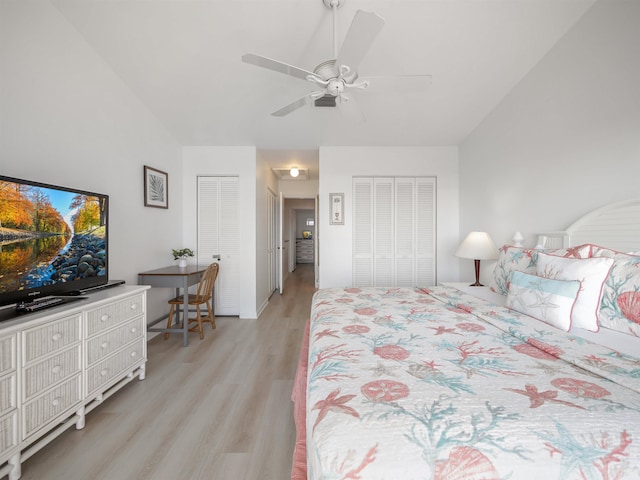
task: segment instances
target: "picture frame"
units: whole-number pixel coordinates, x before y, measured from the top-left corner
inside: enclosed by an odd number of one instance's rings
[[[168,175],[167,173],[145,165],[144,168],[144,205],[148,207],[161,208],[168,209]]]
[[[329,195],[330,209],[329,207],[330,217],[330,225],[344,225],[344,193],[330,193]]]

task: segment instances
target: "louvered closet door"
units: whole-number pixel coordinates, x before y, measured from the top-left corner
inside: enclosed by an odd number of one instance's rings
[[[354,225],[353,232],[353,286],[360,287],[373,285],[373,179],[354,178],[353,185],[354,200],[353,221]]]
[[[220,255],[220,270],[215,289],[215,306],[216,314],[225,315],[239,315],[239,309],[238,207],[238,177],[198,177],[198,237],[197,256],[199,264],[209,264],[216,260],[214,256]]]
[[[395,218],[395,227],[394,231],[395,247],[395,286],[415,286],[415,245],[416,241],[415,224],[415,178],[395,178],[395,196],[394,200]]]
[[[353,207],[354,224],[353,229],[353,286],[424,286],[435,285],[436,280],[435,245],[436,234],[435,211],[436,178],[427,177],[366,178],[354,178],[353,185],[354,198]]]
[[[416,261],[415,263],[416,271],[415,286],[431,286],[436,284],[436,178],[416,178],[416,193],[415,197],[416,213]]]
[[[393,178],[374,178],[374,205],[373,209],[374,215],[373,235],[374,239],[374,286],[394,286],[394,210],[393,206],[394,186]]]

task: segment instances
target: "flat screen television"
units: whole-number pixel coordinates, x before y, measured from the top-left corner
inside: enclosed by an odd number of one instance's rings
[[[8,177],[0,176],[0,305],[26,302],[45,296],[67,295],[106,284],[108,280],[108,212],[109,196],[102,194]]]

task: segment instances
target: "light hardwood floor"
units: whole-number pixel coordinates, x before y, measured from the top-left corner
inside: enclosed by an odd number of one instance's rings
[[[187,348],[182,347],[182,335],[173,335],[166,342],[161,335],[149,341],[148,350],[147,378],[143,381],[135,380],[88,415],[85,429],[79,431],[71,429],[23,464],[23,480],[128,480],[132,479],[185,480],[285,480],[289,478],[295,434],[290,397],[304,325],[309,313],[311,299],[314,290],[313,265],[300,265],[287,281],[284,295],[274,294],[268,306],[257,321],[218,316],[215,332],[205,325],[205,339],[200,341],[194,332]]]

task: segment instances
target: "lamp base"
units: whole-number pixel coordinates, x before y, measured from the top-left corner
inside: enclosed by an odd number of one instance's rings
[[[484,286],[479,282],[480,270],[480,262],[479,258],[474,260],[475,272],[475,283],[474,283],[469,286]]]

